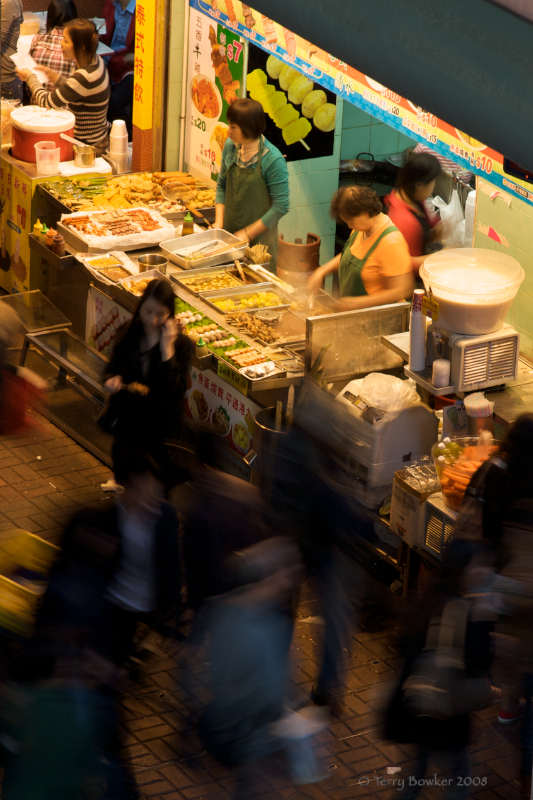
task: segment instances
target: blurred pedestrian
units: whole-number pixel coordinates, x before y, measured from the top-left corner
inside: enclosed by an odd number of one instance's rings
[[[109,407],[100,424],[115,436],[112,451],[113,463],[120,459],[122,451],[128,451],[133,439],[139,448],[149,453],[162,469],[167,491],[174,485],[175,475],[164,441],[179,439],[189,365],[193,345],[174,319],[175,297],[171,284],[165,280],[154,280],[149,283],[131,320],[121,329],[105,373],[105,388],[110,396]],[[116,483],[102,486],[106,490],[116,490]]]
[[[235,798],[254,797],[253,765],[270,754],[287,747],[291,750],[289,737],[283,735],[284,727],[290,727],[293,718],[284,711],[288,672],[288,656],[293,626],[284,609],[299,577],[300,568],[298,551],[291,539],[273,538],[262,542],[244,551],[233,554],[228,569],[234,584],[233,590],[209,603],[203,610],[203,622],[209,635],[209,680],[212,699],[199,723],[199,731],[202,742],[208,753],[233,770],[236,781]],[[293,746],[293,773],[298,780],[302,764]],[[304,782],[310,782],[322,776],[314,769],[306,773]],[[301,718],[298,727],[308,728]]]
[[[275,447],[261,455],[262,488],[270,510],[272,530],[281,530],[296,541],[301,549],[306,569],[317,593],[322,617],[325,623],[322,661],[317,681],[313,688],[312,699],[318,705],[330,706],[335,712],[341,711],[337,696],[343,691],[339,678],[343,667],[343,655],[354,619],[349,587],[349,570],[348,559],[341,546],[344,531],[348,532],[358,522],[340,488],[338,460],[346,454],[349,431],[343,407],[310,382],[295,409],[293,425],[286,435],[279,437]]]
[[[469,795],[471,771],[468,750],[470,731],[470,711],[478,710],[490,701],[490,682],[488,673],[492,659],[491,638],[496,616],[493,610],[490,596],[479,590],[491,583],[493,553],[482,545],[455,539],[444,551],[442,563],[431,588],[421,600],[414,626],[404,639],[403,650],[406,659],[397,688],[387,711],[387,736],[397,742],[417,745],[418,751],[414,772],[402,795],[402,800],[413,800],[420,792],[430,757],[442,753],[448,769],[442,777],[450,781],[446,797],[450,800],[462,800]],[[448,670],[441,681],[441,670]]]
[[[234,552],[246,549],[267,537],[266,512],[259,490],[242,480],[216,469],[216,433],[203,429],[197,431],[196,441],[199,466],[193,485],[197,493],[188,512],[184,528],[183,553],[187,587],[187,604],[190,611],[196,612],[207,598],[222,594],[228,590],[228,577],[225,570],[227,558]]]
[[[28,655],[17,672],[28,682],[51,680],[61,665],[75,660],[85,663],[88,657],[96,673],[105,672],[97,682],[100,690],[99,745],[109,765],[106,797],[110,800],[129,800],[140,796],[133,777],[121,764],[117,686],[118,672],[132,653],[137,623],[142,622],[159,631],[171,632],[181,608],[181,570],[178,543],[178,521],[175,509],[164,501],[163,479],[159,469],[149,455],[131,448],[129,452],[123,451],[116,465],[117,476],[124,486],[124,493],[113,503],[80,511],[68,526],[63,537],[61,556],[51,572],[49,585],[37,622],[36,634]]]
[[[486,487],[484,496],[489,506],[494,503],[493,496],[499,501],[493,522],[494,537],[501,540],[501,549],[506,555],[497,589],[501,592],[504,614],[497,639],[497,652],[502,670],[502,701],[498,719],[501,724],[508,724],[522,718],[520,738],[521,744],[520,778],[523,798],[530,798],[533,755],[533,645],[531,637],[533,622],[533,465],[531,461],[531,449],[533,445],[533,414],[522,414],[513,424],[501,448],[502,468],[489,493]]]

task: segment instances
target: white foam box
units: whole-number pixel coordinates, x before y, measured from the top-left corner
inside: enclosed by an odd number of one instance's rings
[[[396,472],[393,483],[390,522],[391,531],[400,536],[409,546],[422,547],[424,543],[425,503],[430,494],[434,494],[436,490],[421,492],[411,486],[405,481],[402,470]]]

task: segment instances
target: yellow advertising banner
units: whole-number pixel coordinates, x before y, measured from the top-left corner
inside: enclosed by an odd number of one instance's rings
[[[142,130],[152,129],[152,120],[154,100],[154,62],[156,19],[156,0],[137,0],[136,10],[134,84],[133,124]]]
[[[10,293],[16,293],[46,288],[47,276],[47,265],[34,253],[30,252],[28,235],[32,229],[32,197],[37,184],[44,179],[31,179],[9,160],[2,158],[0,164],[0,206],[1,210],[0,221],[0,288]]]

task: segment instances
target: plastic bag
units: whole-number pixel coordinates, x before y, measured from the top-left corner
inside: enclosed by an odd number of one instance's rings
[[[443,229],[442,239],[445,247],[462,247],[462,233],[464,233],[464,225],[461,234],[461,228],[457,229],[457,227],[464,219],[463,211],[457,190],[453,190],[451,199],[449,204],[446,204],[444,200],[438,196],[434,198],[434,202],[440,212]]]
[[[360,398],[369,407],[385,413],[383,420],[388,422],[395,418],[401,411],[407,408],[421,405],[421,400],[415,389],[408,381],[390,375],[379,373],[371,373],[363,379],[360,389]]]

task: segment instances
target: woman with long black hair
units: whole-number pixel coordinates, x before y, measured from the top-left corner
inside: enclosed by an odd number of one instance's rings
[[[151,455],[164,471],[167,491],[172,485],[171,471],[164,440],[179,438],[188,370],[193,348],[189,338],[180,331],[174,317],[175,296],[171,285],[166,280],[154,280],[149,283],[130,322],[121,330],[105,374],[105,388],[112,397],[110,408],[111,429],[115,437],[112,452],[114,462],[118,459],[123,448],[131,448],[132,441]]]

